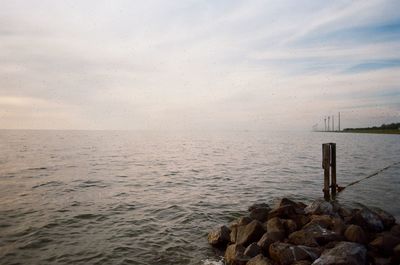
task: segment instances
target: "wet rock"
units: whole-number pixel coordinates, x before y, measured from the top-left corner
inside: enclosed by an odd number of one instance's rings
[[[273,265],[272,261],[266,257],[261,254],[260,254],[250,259],[247,263],[247,265]]]
[[[208,243],[216,247],[225,247],[230,241],[230,234],[231,232],[228,227],[224,226],[222,226],[212,231],[208,234]]]
[[[325,250],[319,258],[312,263],[312,265],[366,265],[366,248],[362,245],[357,243],[349,242],[340,242],[333,247],[333,248]]]
[[[230,237],[230,242],[232,243],[236,243],[237,234],[238,228],[238,226],[239,225],[235,224],[231,226],[230,229],[231,230]]]
[[[250,214],[250,218],[256,220],[261,221],[259,222],[264,222],[268,219],[268,215],[271,209],[268,205],[269,204],[262,203],[260,204],[253,204],[253,205],[249,207]]]
[[[296,212],[296,208],[290,205],[287,205],[276,208],[270,211],[268,215],[268,219],[273,219],[271,218],[278,217],[284,219],[288,219],[297,214]]]
[[[332,204],[324,200],[316,200],[313,202],[308,206],[304,209],[306,214],[317,215],[332,215],[333,213],[333,208]]]
[[[389,229],[395,224],[396,220],[394,217],[394,216],[379,208],[374,208],[373,211],[378,215],[382,222],[385,228],[385,229]]]
[[[261,223],[257,220],[253,220],[252,222],[244,226],[237,226],[236,244],[242,245],[247,247],[250,243],[258,241],[262,236],[264,234],[264,230]]]
[[[271,244],[269,250],[270,257],[275,261],[283,265],[288,265],[294,262],[302,260],[310,260],[312,261],[318,258],[320,254],[320,249],[303,246],[297,246],[285,243],[276,242]]]
[[[380,232],[383,231],[384,227],[383,223],[380,218],[376,213],[372,211],[367,208],[364,208],[360,210],[352,217],[351,221],[352,223],[360,226],[364,229],[368,231],[376,232]]]
[[[308,223],[310,222],[310,217],[306,215],[298,214],[300,215],[297,215],[291,216],[291,218],[296,224],[298,228],[300,228],[304,226]]]
[[[245,255],[251,258],[256,256],[261,253],[261,249],[256,242],[251,243],[246,249],[245,248],[244,255]]]
[[[227,264],[232,265],[245,265],[249,259],[249,257],[246,257],[244,254],[245,249],[243,246],[235,244],[234,244],[227,246],[224,257]]]
[[[276,206],[276,208],[279,208],[285,206],[294,206],[292,207],[297,208],[298,214],[303,213],[302,208],[303,210],[306,206],[305,204],[300,202],[296,202],[287,198],[283,198],[279,200]]]
[[[304,245],[314,247],[325,244],[332,241],[338,241],[344,238],[340,235],[330,230],[324,228],[318,225],[314,224],[314,225],[309,226],[304,229],[297,231],[289,235],[289,242],[293,244],[300,245]]]
[[[360,226],[356,225],[350,225],[346,230],[344,234],[344,235],[348,241],[349,241],[362,244],[366,244],[367,242],[367,237],[364,231]]]
[[[385,255],[390,255],[393,253],[393,249],[399,244],[400,244],[400,238],[396,237],[389,233],[385,233],[378,235],[374,240],[369,243],[369,247],[373,250],[377,251]]]

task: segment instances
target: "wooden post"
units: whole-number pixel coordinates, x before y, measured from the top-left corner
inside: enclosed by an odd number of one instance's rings
[[[330,161],[331,171],[331,188],[332,198],[334,199],[336,195],[337,186],[336,179],[336,144],[334,143],[330,143],[331,155]]]
[[[322,153],[323,157],[322,162],[322,167],[324,170],[324,187],[323,189],[325,201],[330,199],[329,189],[329,185],[330,165],[330,144],[323,144],[322,147]]]

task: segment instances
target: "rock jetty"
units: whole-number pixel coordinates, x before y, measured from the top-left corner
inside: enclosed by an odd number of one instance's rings
[[[400,264],[400,226],[392,215],[380,209],[370,209],[366,207],[359,209],[351,209],[341,205],[337,201],[328,202],[324,200],[317,200],[309,205],[282,198],[273,209],[267,204],[263,203],[250,206],[248,215],[241,217],[233,222],[228,226],[220,226],[208,234],[208,241],[213,247],[223,250],[226,264],[233,265],[354,265],[374,264],[379,265]]]

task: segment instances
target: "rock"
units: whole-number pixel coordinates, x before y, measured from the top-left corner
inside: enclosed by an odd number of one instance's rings
[[[237,234],[238,228],[238,226],[239,225],[235,224],[231,226],[230,229],[231,230],[230,237],[230,242],[232,243],[236,243]]]
[[[366,244],[367,242],[367,237],[364,231],[360,226],[354,225],[350,225],[346,230],[344,234],[345,238],[349,241],[362,244]]]
[[[283,224],[287,235],[288,235],[296,231],[297,231],[297,226],[296,222],[291,219],[283,219],[285,220],[281,220]]]
[[[303,229],[307,227],[307,226],[311,226],[315,224],[316,224],[322,227],[327,229],[328,228],[332,227],[333,220],[332,219],[329,215],[313,215],[309,218],[311,218],[310,222],[305,225],[305,227],[303,227]]]
[[[279,200],[275,208],[279,208],[285,206],[294,206],[292,207],[297,208],[298,214],[303,213],[302,208],[303,210],[306,206],[306,205],[300,202],[295,202],[287,198],[283,198]]]
[[[260,254],[250,259],[247,263],[247,265],[273,265],[273,264],[270,259],[269,259],[261,254]]]
[[[337,217],[332,219],[332,231],[333,231],[338,234],[343,235],[346,229],[346,226],[342,219],[339,217]]]
[[[291,216],[291,218],[296,224],[298,229],[299,228],[300,228],[304,226],[308,223],[310,222],[310,217],[306,215],[300,214],[299,215],[295,215]]]
[[[328,202],[324,200],[316,200],[313,202],[308,206],[304,209],[306,214],[319,215],[332,215],[333,213],[333,206]]]
[[[398,244],[393,250],[392,263],[393,264],[400,264],[400,244]]]
[[[334,232],[330,230],[324,228],[316,224],[307,227],[301,230],[295,232],[289,235],[289,242],[293,244],[300,245],[304,245],[314,247],[325,244],[332,241],[337,241],[343,239],[341,235]]]
[[[245,249],[243,246],[235,244],[234,244],[227,246],[224,257],[227,264],[232,265],[245,265],[249,259],[248,257],[244,256],[244,253]]]
[[[366,248],[362,245],[357,243],[349,242],[340,242],[333,247],[333,248],[325,250],[319,258],[312,263],[312,265],[366,265]]]
[[[374,240],[369,243],[369,247],[373,250],[377,251],[385,255],[390,255],[393,253],[393,249],[399,244],[400,244],[400,238],[396,237],[389,233],[384,233],[377,236]]]
[[[261,253],[261,249],[259,245],[255,242],[251,243],[246,249],[245,248],[244,255],[249,257],[251,258],[256,256]]]
[[[282,265],[288,265],[294,262],[302,260],[310,260],[312,261],[318,258],[320,254],[320,250],[316,248],[312,248],[304,246],[297,246],[285,243],[277,242],[271,244],[269,250],[270,257],[275,261]]]
[[[249,207],[250,214],[250,218],[254,220],[257,220],[261,222],[265,222],[268,218],[268,215],[271,209],[268,205],[269,204],[262,203],[260,204],[253,204],[253,205]]]
[[[395,224],[396,220],[394,217],[394,216],[379,208],[374,208],[373,211],[374,212],[378,215],[381,220],[383,224],[386,229],[389,229]]]
[[[356,214],[352,217],[351,221],[352,223],[360,226],[367,231],[378,232],[379,232],[383,231],[384,227],[383,223],[378,215],[372,211],[367,208],[364,208],[356,212]]]
[[[276,238],[279,240],[280,240],[284,239],[285,235],[285,229],[283,224],[279,218],[275,217],[270,219],[269,219],[266,224],[266,230],[269,235],[274,238]]]
[[[291,218],[292,216],[297,215],[296,209],[294,206],[290,205],[286,205],[278,208],[276,208],[270,211],[268,215],[268,219],[270,219],[276,217],[282,218],[285,219]]]
[[[264,234],[264,230],[261,223],[257,220],[253,220],[252,222],[244,226],[238,226],[237,229],[237,233],[235,242],[240,245],[247,246],[251,243],[254,242],[258,241],[262,236]]]
[[[390,232],[393,236],[400,237],[400,225],[398,224],[394,225],[391,229]]]
[[[228,227],[224,226],[221,226],[208,234],[208,243],[214,246],[225,247],[230,241],[230,234],[231,232]]]
[[[273,233],[272,235],[267,232],[266,232],[257,243],[257,244],[261,249],[262,253],[263,253],[266,255],[268,255],[269,251],[269,248],[271,244],[280,240],[282,239],[280,238],[275,238]]]
[[[238,226],[245,225],[249,224],[252,220],[253,219],[247,216],[244,216],[240,217],[240,218],[236,220],[236,223]]]

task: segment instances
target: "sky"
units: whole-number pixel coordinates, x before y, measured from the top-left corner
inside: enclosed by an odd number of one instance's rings
[[[38,1],[0,0],[0,129],[68,129],[113,130],[309,130],[316,124],[323,129],[323,117],[340,114],[342,128],[379,125],[383,123],[400,122],[400,1],[279,1],[193,0],[177,1],[71,0],[65,1],[43,0]]]

